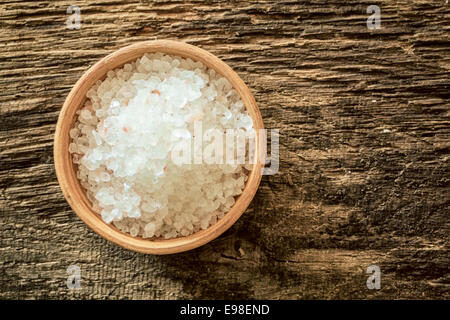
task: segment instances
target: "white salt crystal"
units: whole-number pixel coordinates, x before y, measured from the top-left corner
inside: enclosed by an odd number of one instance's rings
[[[96,144],[97,145],[101,145],[102,141],[102,140],[99,134],[96,130],[92,130],[91,132],[93,137]]]
[[[114,220],[120,220],[122,219],[122,215],[121,211],[117,208],[114,208],[111,212],[111,216],[112,216]]]
[[[155,233],[156,229],[156,225],[153,223],[148,223],[144,228],[144,236],[147,237],[153,237]]]
[[[69,134],[72,139],[77,138],[80,133],[79,129],[75,128],[72,128],[69,132]]]
[[[114,217],[109,210],[105,209],[104,208],[101,212],[101,216],[103,220],[107,223],[113,222],[111,221],[115,218]]]
[[[139,233],[139,228],[137,224],[133,225],[130,229],[130,235],[134,237],[136,237]]]
[[[69,152],[72,153],[76,153],[78,149],[77,144],[75,143],[70,143],[69,146]]]
[[[92,118],[92,115],[90,111],[86,109],[82,109],[80,113],[80,120],[88,120]]]
[[[141,213],[139,209],[137,208],[133,209],[127,214],[128,217],[133,218],[139,218],[141,215]]]
[[[175,138],[190,139],[191,137],[191,133],[186,129],[177,129],[179,128],[172,130],[172,134]]]

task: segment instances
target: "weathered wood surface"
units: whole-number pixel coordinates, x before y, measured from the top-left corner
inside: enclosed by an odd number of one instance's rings
[[[449,32],[450,10],[446,1],[253,1],[140,1],[3,1],[0,5],[0,214],[0,298],[145,298],[343,298],[449,298],[450,134],[450,51]],[[153,38],[182,40],[209,50],[229,63],[249,85],[260,107],[266,127],[281,129],[280,173],[264,177],[257,196],[245,215],[225,234],[211,243],[191,252],[170,256],[149,256],[124,250],[102,239],[87,228],[70,209],[59,189],[53,166],[52,153],[53,133],[59,110],[71,87],[85,70],[103,56],[127,44]],[[372,264],[380,265],[382,275],[382,290],[367,290],[365,269]],[[66,268],[73,264],[81,266],[82,290],[71,291],[66,288]],[[70,4],[81,7],[82,25],[80,30],[66,30],[66,9]],[[366,7],[375,3],[381,7],[381,30],[368,30]]]

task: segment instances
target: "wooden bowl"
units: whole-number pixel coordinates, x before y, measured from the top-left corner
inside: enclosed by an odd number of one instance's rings
[[[227,78],[234,88],[239,94],[253,120],[255,129],[263,129],[263,124],[260,112],[252,95],[243,81],[228,65],[218,58],[205,50],[182,42],[163,40],[140,42],[123,48],[103,58],[82,75],[68,95],[60,113],[56,128],[54,144],[54,158],[57,177],[63,193],[68,202],[77,215],[93,230],[106,239],[128,249],[149,254],[170,254],[190,250],[205,244],[217,237],[233,225],[246,209],[255,195],[261,179],[261,167],[259,134],[257,136],[255,154],[256,161],[250,173],[242,194],[236,199],[236,203],[225,216],[216,223],[208,228],[185,237],[180,237],[166,240],[161,238],[145,239],[138,237],[133,237],[118,230],[114,225],[105,223],[98,214],[92,210],[92,204],[88,199],[76,175],[76,167],[72,162],[72,158],[68,149],[70,141],[69,132],[76,120],[76,111],[84,105],[87,91],[93,86],[96,81],[104,79],[108,71],[122,66],[126,63],[133,61],[147,53],[161,52],[166,54],[179,56],[201,62],[218,73]]]

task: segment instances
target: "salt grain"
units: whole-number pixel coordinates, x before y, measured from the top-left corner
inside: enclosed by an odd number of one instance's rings
[[[201,120],[205,129],[214,129],[224,134],[227,129],[238,129],[245,134],[252,130],[253,123],[237,93],[228,81],[201,63],[179,57],[160,54],[147,54],[134,62],[128,63],[122,68],[108,72],[105,80],[99,81],[88,91],[85,105],[78,114],[78,119],[69,134],[72,140],[68,148],[78,166],[77,176],[93,203],[94,211],[99,213],[106,223],[112,223],[120,230],[133,236],[170,238],[189,235],[197,231],[206,229],[223,217],[235,203],[235,197],[242,193],[251,165],[233,165],[217,163],[205,164],[175,164],[171,158],[171,153],[179,141],[189,141],[194,138],[194,123]],[[205,149],[218,138],[206,135]]]

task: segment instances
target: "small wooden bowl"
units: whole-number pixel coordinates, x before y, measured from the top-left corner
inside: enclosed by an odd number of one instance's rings
[[[93,86],[96,81],[104,79],[108,71],[122,66],[126,63],[133,61],[147,53],[161,52],[166,54],[179,56],[202,62],[207,66],[228,79],[234,88],[239,94],[253,120],[255,129],[263,129],[263,122],[254,98],[243,81],[227,64],[207,51],[185,43],[174,41],[160,40],[158,41],[146,41],[127,46],[103,58],[82,75],[70,92],[61,110],[56,128],[54,146],[54,158],[57,177],[63,193],[68,202],[77,215],[93,230],[106,239],[128,249],[149,254],[170,254],[190,250],[205,244],[217,237],[233,225],[246,209],[255,195],[261,179],[260,143],[258,133],[256,142],[255,153],[256,162],[253,166],[242,194],[236,199],[236,203],[226,215],[216,223],[205,230],[202,230],[191,235],[167,240],[162,238],[148,239],[133,237],[118,230],[114,225],[105,223],[98,214],[92,210],[92,206],[76,176],[76,167],[72,162],[72,158],[68,149],[70,141],[69,132],[76,120],[76,111],[84,105],[87,91]]]

